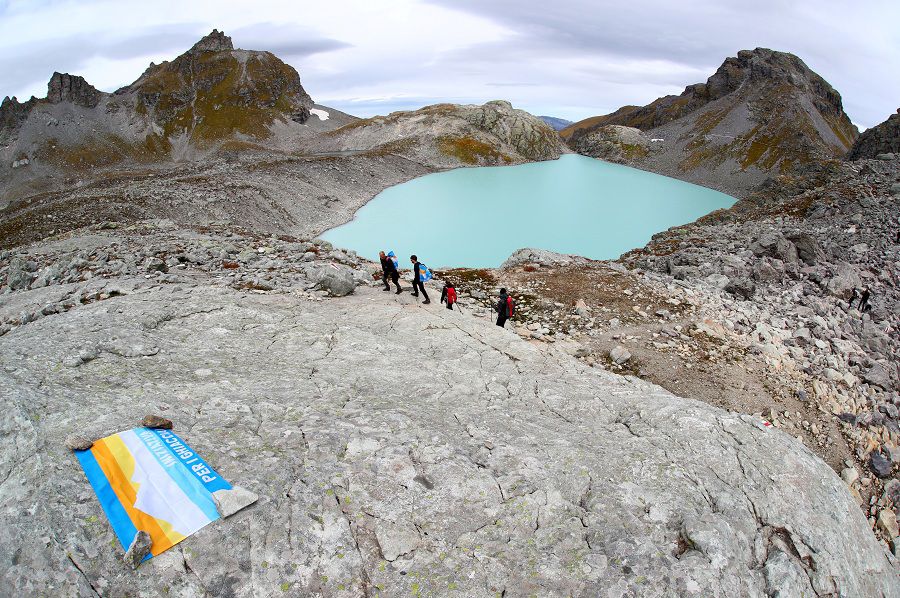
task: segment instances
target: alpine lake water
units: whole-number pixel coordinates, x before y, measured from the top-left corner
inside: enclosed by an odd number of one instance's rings
[[[339,247],[350,249],[369,259],[376,259],[379,251],[395,251],[402,267],[409,267],[409,255],[415,254],[430,267],[497,267],[517,249],[528,247],[598,259],[616,259],[623,253],[646,244],[653,234],[694,220],[717,209],[730,207],[736,200],[730,195],[675,179],[578,155],[565,155],[556,160],[512,166],[464,168],[427,175],[387,189],[357,211],[353,220],[326,232],[322,238]]]

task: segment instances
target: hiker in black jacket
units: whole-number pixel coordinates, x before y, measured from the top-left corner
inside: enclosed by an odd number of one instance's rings
[[[424,285],[420,279],[420,269],[421,265],[416,255],[412,255],[410,259],[413,265],[413,290],[412,295],[418,297],[420,289],[424,297],[423,305],[430,303],[430,300],[425,289]]]
[[[384,283],[384,291],[390,291],[390,286],[388,282],[389,277],[396,287],[396,294],[400,294],[402,291],[398,281],[399,281],[399,273],[392,259],[386,255],[382,250],[379,255],[383,272],[382,282]]]
[[[499,299],[495,307],[498,314],[496,325],[504,328],[506,322],[510,315],[509,310],[509,297],[506,288],[501,288]]]

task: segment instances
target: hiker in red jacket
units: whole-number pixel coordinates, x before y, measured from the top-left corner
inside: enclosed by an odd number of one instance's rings
[[[508,296],[506,288],[501,288],[499,299],[495,307],[498,314],[498,317],[496,323],[497,326],[504,327],[507,320],[514,315],[514,303],[511,297]]]
[[[454,305],[457,301],[457,294],[455,288],[453,284],[449,282],[445,282],[445,285],[442,290],[441,302],[446,304],[447,310],[452,310]]]

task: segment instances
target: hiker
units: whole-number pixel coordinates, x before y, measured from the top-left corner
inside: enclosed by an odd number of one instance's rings
[[[446,282],[442,290],[441,302],[446,303],[446,307],[449,311],[453,309],[453,304],[457,303],[457,296],[456,291],[454,285],[450,282]]]
[[[384,284],[384,291],[390,291],[390,286],[388,282],[389,277],[396,287],[396,294],[400,294],[402,290],[399,284],[399,274],[393,251],[392,251],[386,256],[383,250],[379,254],[383,274],[382,281]]]
[[[411,255],[410,260],[413,265],[413,290],[412,295],[418,297],[420,289],[424,298],[423,305],[431,303],[424,286],[424,281],[428,280],[431,277],[430,272],[424,265],[419,262],[416,255]]]
[[[862,291],[858,305],[858,308],[861,314],[872,307],[869,304],[870,292],[869,288],[865,287]]]
[[[848,309],[852,308],[854,301],[857,301],[860,297],[859,289],[854,287],[852,290],[852,295],[850,300],[849,301],[848,305]]]
[[[500,288],[500,296],[495,308],[498,314],[496,325],[501,327],[505,327],[505,323],[514,313],[514,302],[510,296],[508,296],[506,288]]]

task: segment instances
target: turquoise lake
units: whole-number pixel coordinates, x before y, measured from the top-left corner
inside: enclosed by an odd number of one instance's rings
[[[395,251],[403,267],[409,267],[409,254],[415,254],[430,267],[497,267],[518,248],[531,247],[601,259],[613,259],[630,250],[645,245],[654,233],[694,220],[717,209],[730,207],[736,199],[720,192],[655,174],[578,155],[565,155],[557,160],[512,166],[465,168],[427,175],[384,190],[356,213],[353,220],[322,235],[327,241],[375,260],[380,250]]]

